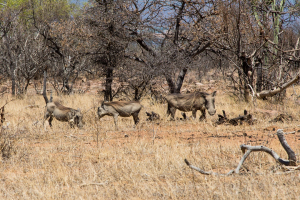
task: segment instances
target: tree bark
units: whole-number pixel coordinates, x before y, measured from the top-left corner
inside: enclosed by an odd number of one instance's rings
[[[187,72],[187,68],[183,68],[180,72],[177,79],[175,90],[174,92],[176,93],[180,93],[181,88],[183,84],[184,79]]]
[[[176,85],[174,82],[170,76],[171,75],[166,74],[165,77],[169,87],[169,91],[171,94],[174,93],[180,93],[181,88],[186,74],[187,72],[187,68],[182,68],[177,78]]]
[[[288,159],[290,163],[287,165],[292,166],[296,166],[296,161],[297,161],[295,153],[290,147],[287,142],[284,136],[283,130],[282,129],[278,129],[280,130],[277,130],[277,135],[280,142],[283,147],[287,153],[288,155]]]
[[[113,99],[112,93],[112,89],[113,73],[113,68],[111,67],[107,67],[106,72],[105,88],[104,97],[104,101],[112,101]]]
[[[178,12],[178,14],[176,20],[176,25],[175,29],[174,42],[173,40],[174,44],[177,44],[178,42],[179,31],[181,18],[182,18],[183,10],[185,5],[185,1],[180,2],[182,3],[180,8]]]
[[[273,16],[273,29],[274,37],[273,42],[277,45],[278,45],[278,41],[280,29],[280,22],[281,14],[280,14],[283,10],[285,4],[285,0],[281,0],[280,4],[278,5],[277,5],[275,0],[272,4]],[[274,48],[274,54],[277,55],[277,50],[278,49]]]
[[[12,95],[15,96],[16,92],[16,81],[15,80],[14,69],[11,70],[11,75],[12,89]]]
[[[47,81],[47,69],[44,69],[44,73],[43,88],[43,92],[42,92],[44,99],[46,103],[46,105],[49,101],[47,97],[46,91],[47,91],[46,87]]]

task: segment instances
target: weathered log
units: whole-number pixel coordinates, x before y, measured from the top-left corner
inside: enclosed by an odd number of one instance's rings
[[[185,162],[190,168],[195,170],[205,175],[217,175],[226,176],[234,173],[238,174],[244,162],[250,154],[251,152],[256,151],[262,151],[267,153],[273,157],[276,161],[285,166],[296,166],[297,160],[294,152],[290,147],[285,139],[283,131],[282,129],[278,129],[277,131],[277,135],[279,140],[281,144],[284,148],[288,155],[288,160],[282,159],[276,152],[269,148],[264,146],[253,146],[242,144],[240,147],[242,151],[244,154],[241,159],[238,165],[235,170],[231,170],[226,174],[221,174],[213,172],[207,172],[201,169],[190,164],[187,160],[187,159],[184,160]],[[291,170],[299,170],[300,166],[298,166],[293,168],[289,168],[291,172]]]
[[[287,153],[288,155],[289,164],[286,166],[296,166],[297,158],[296,160],[295,152],[291,149],[286,140],[284,136],[284,133],[282,129],[278,129],[277,131],[277,135],[280,142],[283,147]]]
[[[279,114],[278,116],[273,119],[269,121],[270,123],[275,122],[282,122],[282,123],[286,121],[293,121],[293,117],[291,115],[283,114]]]
[[[218,114],[219,119],[218,120],[216,123],[218,125],[226,123],[229,121],[226,116],[226,114],[224,110],[222,110],[223,114],[223,116]]]
[[[223,112],[223,117],[222,115],[218,115],[219,119],[218,120],[216,123],[218,125],[226,123],[228,123],[232,125],[236,126],[240,124],[240,126],[243,122],[247,122],[250,125],[254,124],[253,123],[252,115],[250,114],[248,114],[247,110],[244,110],[244,115],[236,117],[237,118],[228,119],[224,110],[222,110]]]

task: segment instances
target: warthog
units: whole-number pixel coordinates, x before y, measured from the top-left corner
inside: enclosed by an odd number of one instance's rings
[[[135,101],[115,101],[111,102],[102,102],[101,106],[99,107],[98,108],[98,115],[99,119],[106,115],[112,116],[114,117],[114,121],[117,131],[118,129],[117,123],[118,117],[119,116],[124,117],[128,117],[132,116],[136,125],[138,124],[139,120],[138,115],[142,107],[140,103]]]
[[[75,124],[78,128],[82,128],[83,126],[82,115],[80,109],[74,110],[76,109],[69,108],[64,106],[57,102],[49,102],[48,104],[47,102],[46,108],[47,110],[45,115],[45,119],[46,121],[49,117],[49,122],[50,128],[52,125],[52,121],[54,116],[57,120],[64,122],[69,122],[70,126],[73,127],[74,127]]]
[[[200,117],[200,121],[206,118],[205,114],[206,116],[205,110],[207,109],[209,114],[213,116],[216,112],[215,107],[215,98],[216,92],[215,90],[212,94],[208,94],[203,92],[199,92],[184,94],[171,94],[166,96],[166,99],[168,103],[168,107],[167,116],[171,115],[172,120],[174,120],[175,113],[177,109],[184,112],[192,111],[192,114],[193,118],[196,118],[196,114],[197,110],[200,110],[202,114]]]

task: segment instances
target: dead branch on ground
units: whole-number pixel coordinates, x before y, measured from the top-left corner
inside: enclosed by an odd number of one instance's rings
[[[151,113],[146,112],[146,115],[149,117],[145,120],[148,121],[152,121],[159,120],[160,119],[160,115],[152,111]]]
[[[269,121],[270,123],[277,122],[282,122],[282,123],[284,122],[293,121],[293,117],[291,115],[285,114],[279,114],[278,116],[273,119]]]
[[[228,119],[224,110],[222,110],[223,114],[223,117],[222,115],[218,115],[219,118],[217,122],[216,121],[216,125],[225,124],[230,124],[236,126],[240,124],[241,125],[242,125],[244,121],[245,122],[249,124],[250,125],[254,124],[253,123],[253,119],[251,114],[248,114],[247,110],[244,110],[244,115],[239,115],[238,117],[230,119]]]
[[[187,160],[187,159],[184,160],[185,162],[190,168],[195,170],[205,175],[217,175],[226,176],[236,173],[234,174],[239,174],[239,172],[244,162],[250,154],[251,152],[260,151],[265,152],[272,156],[277,162],[284,166],[289,166],[287,167],[286,167],[289,171],[300,170],[300,166],[296,165],[297,161],[295,153],[290,147],[287,142],[284,136],[285,134],[282,129],[278,129],[277,131],[277,135],[280,142],[283,147],[287,153],[288,155],[288,160],[282,159],[276,152],[269,148],[264,146],[254,146],[242,144],[240,147],[242,151],[244,154],[239,163],[236,169],[230,171],[226,174],[221,174],[213,172],[208,172],[190,164]],[[294,167],[289,167],[292,166]]]

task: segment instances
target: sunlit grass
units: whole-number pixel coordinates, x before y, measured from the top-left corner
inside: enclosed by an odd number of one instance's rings
[[[263,153],[254,153],[250,155],[244,166],[250,171],[242,170],[242,175],[235,175],[227,177],[211,176],[204,176],[188,168],[184,162],[185,157],[193,164],[207,171],[211,170],[221,173],[225,173],[236,167],[242,155],[238,145],[244,143],[255,145],[264,145],[275,150],[282,158],[287,158],[286,154],[275,135],[277,128],[283,128],[287,131],[300,129],[298,119],[299,107],[291,96],[292,90],[288,90],[287,97],[283,104],[277,104],[266,101],[257,100],[255,105],[243,102],[223,91],[218,91],[216,98],[216,104],[217,114],[221,114],[224,109],[228,117],[232,118],[243,114],[244,109],[248,110],[258,121],[252,126],[245,124],[238,126],[213,125],[218,115],[211,116],[207,115],[207,119],[204,123],[197,120],[183,121],[169,121],[166,115],[166,104],[153,104],[146,98],[141,102],[144,107],[140,113],[140,124],[135,130],[132,118],[119,118],[119,131],[115,131],[113,117],[106,116],[99,120],[96,115],[96,109],[99,105],[101,98],[95,95],[77,95],[53,97],[61,101],[63,105],[74,108],[80,108],[84,114],[85,125],[83,129],[71,129],[68,124],[53,120],[53,129],[48,126],[47,122],[43,123],[43,117],[45,110],[45,103],[42,96],[33,95],[12,101],[6,107],[6,119],[2,133],[2,138],[4,132],[11,135],[10,141],[15,141],[11,144],[14,149],[10,158],[0,157],[2,162],[0,168],[0,199],[7,199],[298,199],[300,190],[300,179],[299,172],[277,175],[273,172],[279,172],[278,165],[270,156]],[[289,145],[293,148],[299,160],[300,147],[298,131],[296,135],[286,135]],[[268,123],[279,113],[285,113],[293,116],[294,120],[290,122],[278,123]],[[145,111],[152,111],[159,113],[162,119],[157,122],[147,122]],[[0,101],[0,107],[4,102],[11,97],[4,96]],[[176,117],[182,117],[177,110]],[[38,105],[30,109],[28,105]],[[247,133],[247,137],[243,137],[243,133]],[[299,94],[300,88],[295,88]],[[186,114],[191,117],[191,112]],[[200,114],[198,110],[197,119]]]

